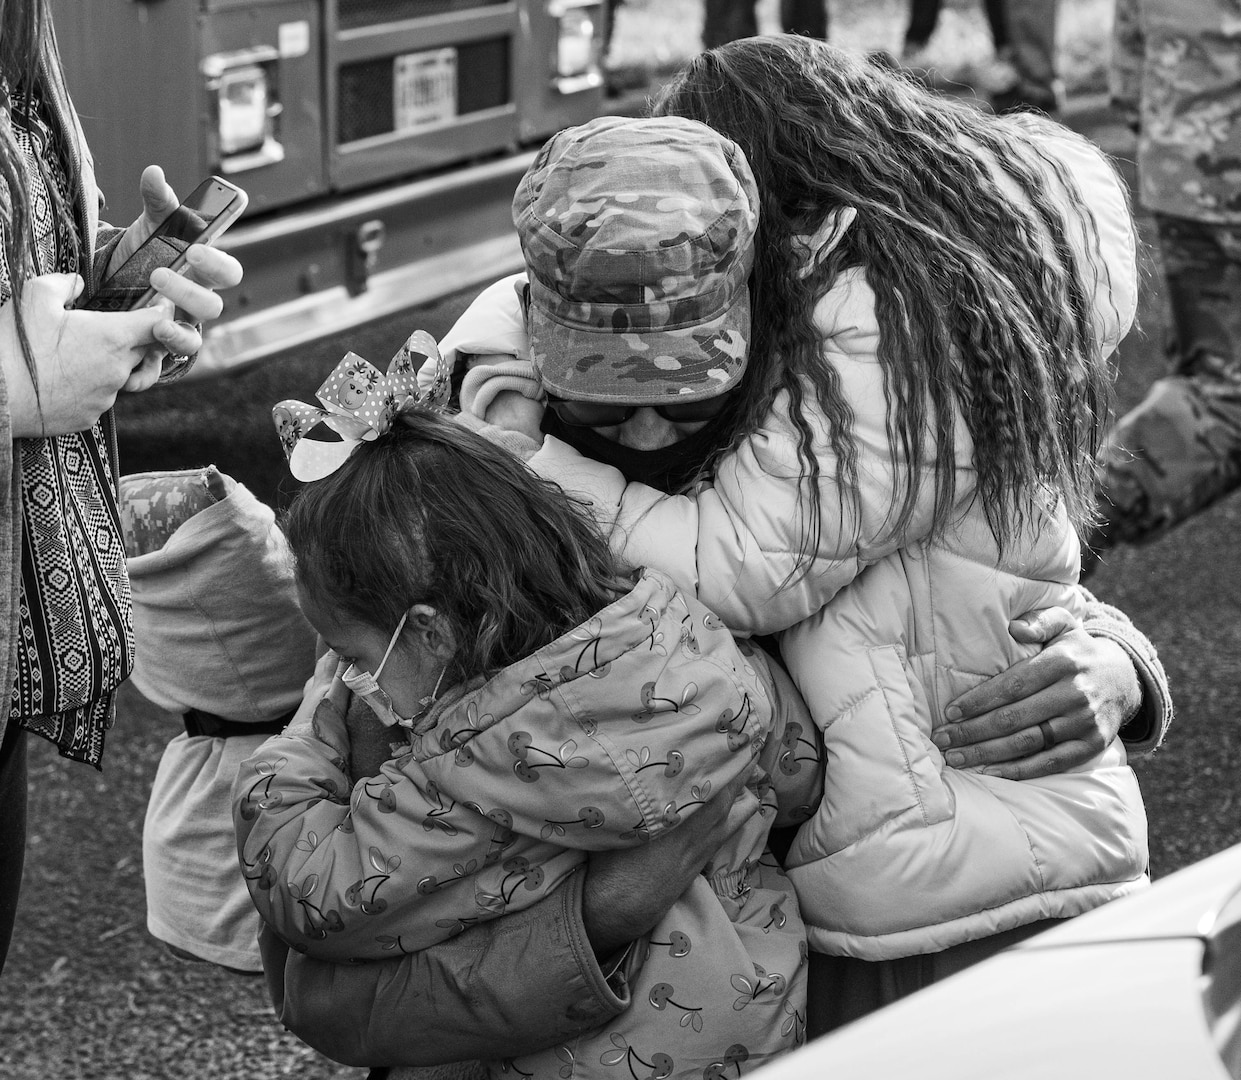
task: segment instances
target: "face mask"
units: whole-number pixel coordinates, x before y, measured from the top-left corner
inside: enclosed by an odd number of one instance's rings
[[[631,482],[639,482],[666,493],[677,493],[688,487],[723,440],[725,430],[722,418],[712,421],[693,434],[669,446],[653,450],[632,449],[605,437],[592,428],[570,426],[562,423],[550,409],[544,411],[542,430],[573,447],[585,456],[616,468]]]
[[[420,699],[421,711],[416,717],[402,718],[394,709],[389,695],[380,687],[378,680],[409,617],[407,611],[402,617],[389,642],[380,664],[374,673],[361,669],[355,662],[340,676],[347,688],[367,703],[384,725],[410,727],[434,701],[443,677],[443,671],[431,695]]]

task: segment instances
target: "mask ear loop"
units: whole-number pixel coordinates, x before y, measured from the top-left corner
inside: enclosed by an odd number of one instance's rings
[[[420,704],[425,710],[437,700],[441,686],[447,670],[447,664],[445,664],[430,695],[424,697],[419,699]]]
[[[395,631],[390,639],[389,643],[380,663],[373,675],[373,677],[377,684],[378,679],[384,668],[407,622],[409,613],[408,609],[402,616]]]

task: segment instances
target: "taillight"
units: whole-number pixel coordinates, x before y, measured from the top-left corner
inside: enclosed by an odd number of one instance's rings
[[[218,131],[220,154],[226,157],[245,151],[260,148],[270,133],[271,119],[268,114],[270,96],[265,70],[257,64],[226,72],[220,79],[218,89]]]
[[[556,54],[556,78],[561,90],[567,93],[602,80],[601,61],[603,11],[599,0],[551,0],[548,6],[549,14],[558,21],[558,36]]]
[[[215,139],[220,171],[236,172],[282,160],[285,152],[276,135],[276,123],[281,111],[275,79],[278,55],[274,48],[262,47],[206,57],[202,65],[215,123]]]

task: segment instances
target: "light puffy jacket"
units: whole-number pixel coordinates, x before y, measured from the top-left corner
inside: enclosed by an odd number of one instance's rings
[[[518,1063],[522,1075],[554,1078],[569,1063],[575,1076],[602,1075],[632,1054],[648,1062],[664,1054],[674,1077],[695,1077],[733,1046],[752,1067],[804,1039],[806,938],[793,889],[765,846],[781,802],[800,821],[818,800],[820,769],[809,718],[795,688],[757,652],[737,644],[722,623],[656,571],[643,571],[633,589],[577,628],[480,685],[448,696],[410,732],[408,748],[350,791],[337,739],[323,727],[325,717],[269,740],[241,769],[234,797],[240,851],[254,900],[266,922],[294,947],[325,959],[379,959],[442,942],[473,924],[524,909],[559,886],[593,851],[633,846],[656,838],[690,815],[733,777],[746,774],[750,791],[734,806],[733,830],[700,876],[642,943],[650,954],[634,981],[632,1007],[605,1028]]]
[[[550,437],[529,460],[533,468],[589,500],[627,559],[664,568],[717,612],[736,633],[779,633],[784,658],[825,738],[825,796],[819,812],[801,830],[787,860],[815,950],[878,959],[930,952],[1043,918],[1074,915],[1147,883],[1146,819],[1139,790],[1119,740],[1076,772],[1021,783],[948,768],[930,738],[953,697],[1039,650],[1013,641],[1007,623],[1030,608],[1059,605],[1083,617],[1089,597],[1078,585],[1079,543],[1060,506],[1034,508],[1032,525],[1000,557],[975,496],[972,441],[960,414],[956,426],[957,502],[952,526],[931,536],[934,452],[918,484],[917,510],[900,537],[889,536],[889,514],[907,478],[905,463],[890,456],[874,294],[862,269],[844,272],[815,309],[826,361],[834,367],[853,415],[859,465],[858,499],[840,498],[825,419],[808,406],[821,474],[822,527],[808,569],[797,577],[802,469],[786,397],[779,397],[763,427],[718,464],[714,482],[689,496],[669,496],[635,484]],[[1065,128],[1030,119],[1027,133],[1073,177],[1093,217],[1098,243],[1052,167],[1046,169],[1046,191],[1066,208],[1067,235],[1087,285],[1097,339],[1105,355],[1113,351],[1133,321],[1137,298],[1135,235],[1125,190],[1101,152]],[[1016,186],[996,168],[997,179],[1016,198]]]

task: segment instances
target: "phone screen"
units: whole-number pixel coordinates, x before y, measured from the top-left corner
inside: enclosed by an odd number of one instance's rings
[[[155,295],[149,284],[150,272],[164,265],[178,271],[184,264],[184,252],[194,242],[206,243],[218,236],[240,213],[246,203],[245,193],[239,188],[217,177],[210,177],[195,188],[126,261],[109,276],[83,306],[95,310],[127,310],[147,303]]]

